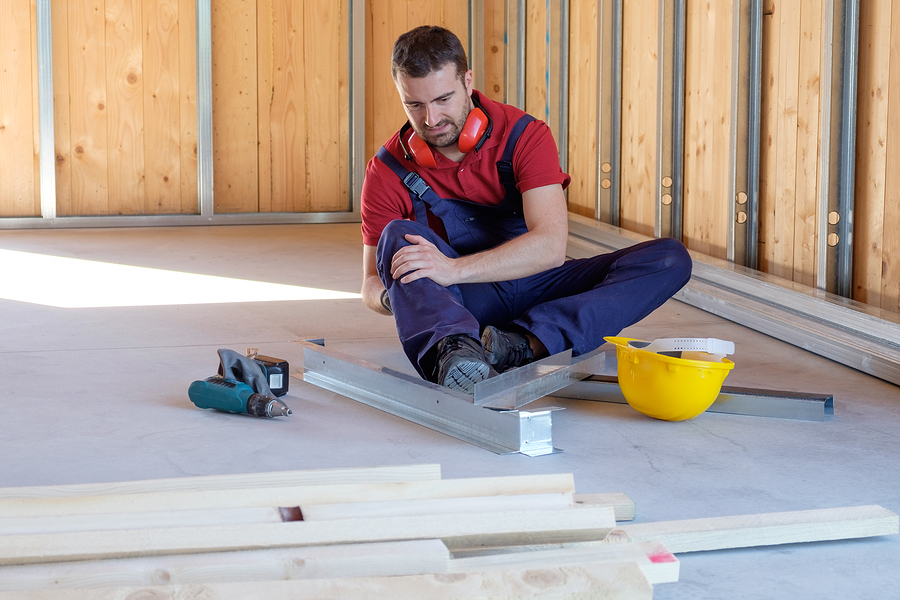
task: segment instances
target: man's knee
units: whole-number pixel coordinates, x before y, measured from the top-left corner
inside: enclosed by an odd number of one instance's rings
[[[397,219],[388,223],[382,232],[376,250],[376,262],[379,273],[384,281],[383,273],[390,271],[390,264],[395,253],[401,248],[411,244],[404,237],[409,234],[418,235],[427,235],[430,230],[415,221]]]

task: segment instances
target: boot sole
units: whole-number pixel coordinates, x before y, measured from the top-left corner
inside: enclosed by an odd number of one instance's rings
[[[476,383],[486,380],[490,374],[490,365],[484,362],[476,361],[465,361],[457,364],[451,367],[443,378],[442,385],[450,389],[461,391],[468,394],[474,394],[474,388]]]

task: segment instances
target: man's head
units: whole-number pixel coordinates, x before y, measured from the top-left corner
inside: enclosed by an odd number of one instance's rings
[[[444,28],[424,26],[412,30],[399,37],[394,46],[391,65],[392,75],[409,121],[417,135],[433,147],[455,160],[460,156],[457,144],[459,135],[472,107],[472,73],[468,69],[466,56],[458,37]]]
[[[454,65],[458,77],[462,82],[468,69],[467,58],[461,42],[455,34],[445,28],[434,26],[420,26],[401,35],[394,44],[391,61],[391,77],[396,81],[399,76],[421,78],[450,64]]]

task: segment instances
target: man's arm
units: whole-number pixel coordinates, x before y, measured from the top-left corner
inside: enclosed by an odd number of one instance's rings
[[[554,184],[529,190],[523,193],[523,211],[528,231],[520,236],[492,249],[454,259],[445,256],[432,244],[420,236],[406,236],[411,245],[400,249],[394,256],[391,269],[393,277],[404,284],[426,277],[443,286],[464,283],[504,281],[529,276],[560,265],[565,259],[568,231],[568,219],[567,208],[561,184]],[[374,271],[374,248],[371,258]],[[383,289],[375,272],[375,278]]]
[[[363,245],[363,282],[361,291],[362,299],[365,305],[372,310],[380,314],[387,315],[392,314],[382,305],[381,298],[381,294],[385,288],[378,275],[376,263],[376,246]]]

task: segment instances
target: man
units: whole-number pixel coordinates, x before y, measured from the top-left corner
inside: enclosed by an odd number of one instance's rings
[[[685,247],[673,239],[654,240],[609,254],[566,262],[567,208],[563,191],[571,179],[560,168],[557,147],[548,126],[514,107],[491,101],[472,88],[473,76],[460,41],[451,31],[437,27],[419,27],[399,37],[393,48],[391,72],[409,122],[368,162],[362,194],[363,302],[375,312],[394,315],[400,340],[410,361],[423,378],[470,394],[484,378],[570,348],[576,356],[596,349],[611,335],[643,318],[679,290],[690,279],[691,261]]]

